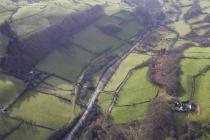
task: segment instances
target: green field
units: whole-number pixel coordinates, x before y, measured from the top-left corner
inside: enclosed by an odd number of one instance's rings
[[[79,11],[83,11],[97,4],[102,5],[104,5],[104,9],[105,13],[109,15],[117,13],[123,9],[130,10],[132,10],[131,7],[126,4],[121,2],[122,1],[115,1],[115,2],[108,0],[104,1],[100,0],[85,0],[76,2],[71,0],[55,0],[50,2],[46,1],[42,1],[29,4],[26,0],[22,0],[15,4],[7,0],[5,1],[1,1],[0,10],[0,23],[1,23],[5,20],[10,18],[11,15],[12,17],[12,24],[14,29],[17,33],[19,36],[24,37],[34,32],[38,31],[56,23],[61,21],[65,16],[76,12]],[[15,11],[14,13],[12,12]]]
[[[147,74],[148,68],[141,68],[143,69],[136,70],[126,83],[122,89],[119,94],[119,98],[117,102],[117,105],[124,105],[136,103],[147,101],[155,97],[156,93],[156,89],[154,85],[149,82],[147,78]]]
[[[27,125],[22,125],[22,126],[10,135],[4,139],[7,140],[43,140],[47,138],[50,134],[52,134],[53,131],[47,130],[48,129],[38,128],[33,126]]]
[[[106,16],[101,16],[103,17],[99,18],[100,19],[95,22],[95,25],[100,27],[101,26],[106,25],[108,23],[118,24],[118,25],[122,23],[124,21],[120,19],[113,16],[109,16],[105,15]]]
[[[203,1],[199,1],[201,2],[199,3],[202,9],[208,9],[210,6],[210,2],[207,0],[201,0]]]
[[[151,99],[155,97],[156,93],[156,89],[155,86],[150,83],[147,78],[147,74],[148,68],[144,68],[134,71],[133,75],[131,76],[123,87],[119,94],[119,95],[116,106],[113,110],[112,113],[113,122],[116,123],[123,123],[141,118],[143,117],[144,112],[147,108],[147,103],[140,104],[140,103],[151,100]],[[116,107],[118,106],[122,106],[125,105],[130,105],[132,106],[126,107]],[[136,105],[132,105],[133,104],[138,104]]]
[[[105,88],[105,91],[111,91],[116,90],[116,89],[120,84],[126,76],[129,71],[130,70],[136,66],[142,63],[147,60],[148,60],[149,56],[147,55],[138,54],[132,53],[134,54],[131,54],[122,62],[117,70],[114,74],[111,79],[108,83]]]
[[[191,7],[182,7],[181,10],[182,14],[180,16],[181,19],[184,19],[184,16],[188,11]]]
[[[207,65],[210,64],[210,61],[207,59],[183,59],[180,64],[182,73],[180,77],[181,83],[183,87],[184,91],[183,92],[184,95],[181,98],[181,100],[186,100],[188,99],[190,95],[191,83],[191,78]]]
[[[126,123],[136,120],[142,119],[144,116],[144,114],[148,107],[148,103],[143,103],[145,104],[135,105],[137,106],[121,107],[115,107],[112,111],[112,119],[114,124]]]
[[[210,120],[209,116],[210,112],[210,86],[209,82],[210,76],[210,72],[207,72],[206,74],[197,78],[196,81],[195,94],[194,101],[199,105],[200,109],[200,113],[196,116],[195,117],[196,120],[200,120],[202,122],[208,123]]]
[[[131,14],[132,13],[124,10],[121,11],[113,15],[114,16],[126,21],[130,20],[134,20],[136,18]]]
[[[189,34],[191,30],[189,25],[187,23],[186,24],[184,20],[179,20],[181,21],[175,22],[169,26],[173,28],[180,34],[180,36],[184,37],[182,36],[184,36],[188,34],[188,32]]]
[[[191,24],[202,21],[205,19],[206,15],[202,14],[204,15],[200,15],[196,17],[190,19],[187,21]]]
[[[118,40],[105,34],[95,27],[91,26],[89,26],[89,27],[77,34],[73,36],[73,42],[79,45],[84,47],[84,48],[97,53],[101,53],[106,50],[113,48],[115,48],[119,47],[125,43],[125,42]]]
[[[106,63],[111,58],[114,60],[119,57],[141,39],[139,35],[146,26],[142,25],[139,18],[134,13],[135,6],[132,7],[119,0],[45,0],[29,2],[29,0],[20,0],[15,4],[8,0],[0,0],[0,24],[7,20],[11,23],[12,30],[14,30],[20,38],[20,40],[26,38],[30,35],[60,22],[67,16],[74,13],[88,9],[97,4],[102,5],[104,9],[104,14],[91,24],[80,31],[69,36],[69,44],[65,46],[59,46],[43,58],[35,67],[39,70],[55,74],[46,79],[34,89],[28,92],[20,98],[8,109],[7,116],[0,116],[0,139],[6,134],[10,134],[2,140],[44,140],[56,130],[68,124],[81,112],[86,109],[81,107],[75,103],[77,96],[81,103],[88,103],[92,96],[92,93],[103,75],[107,67],[114,64]],[[173,98],[166,91],[164,87],[155,85],[148,79],[148,66],[140,68],[134,70],[134,68],[152,58],[155,59],[159,52],[163,48],[170,50],[176,49],[184,44],[191,43],[190,48],[183,51],[183,57],[179,64],[181,71],[179,78],[182,88],[181,94],[178,98],[182,101],[188,100],[191,92],[191,78],[202,70],[205,66],[210,65],[210,47],[202,47],[203,39],[209,39],[208,35],[207,37],[202,36],[209,31],[210,23],[204,22],[205,17],[210,13],[210,0],[200,0],[199,3],[204,13],[185,21],[184,16],[193,5],[193,0],[166,0],[162,6],[162,10],[166,13],[166,17],[165,21],[156,27],[151,28],[151,36],[134,51],[125,58],[119,66],[106,84],[105,88],[101,90],[96,102],[101,110],[100,118],[106,120],[107,112],[113,100],[116,96],[116,101],[110,113],[113,125],[118,124],[124,124],[136,120],[140,122],[149,106],[151,99],[155,98],[158,90],[158,96],[163,96],[169,100]],[[201,121],[202,126],[210,122],[210,86],[209,82],[210,76],[210,70],[196,79],[195,95],[193,99],[194,103],[198,105],[200,109],[199,114],[191,113],[174,113],[176,128],[176,134],[177,140],[185,132],[183,127],[190,126],[192,120]],[[25,87],[24,82],[11,76],[4,74],[3,69],[0,69],[0,109],[15,99],[21,93]],[[78,79],[87,66],[95,67],[101,64],[105,66],[98,70],[84,76],[85,79],[80,83],[77,83]],[[8,39],[0,33],[0,59],[6,55],[6,47],[8,43]],[[110,24],[115,24],[121,26],[121,31],[109,34],[102,29]],[[88,90],[82,95],[83,89],[78,92],[79,96],[74,94],[76,85],[80,85],[86,87],[87,81],[91,83],[93,79],[93,84],[90,89],[87,85]],[[131,69],[133,71],[118,93],[115,94],[117,89]],[[199,35],[197,38],[186,36],[193,31]],[[198,140],[205,140],[210,139],[210,135],[206,133],[206,136],[201,136]],[[21,122],[14,119],[22,119],[28,122]],[[90,125],[91,127],[98,123],[97,121]],[[144,6],[142,1],[138,7]],[[74,22],[77,23],[77,18],[73,18]],[[84,99],[79,97],[84,95]],[[5,112],[0,110],[0,114]],[[104,120],[103,125],[107,125]],[[156,24],[152,23],[149,27]]]
[[[45,81],[45,82],[38,87],[39,92],[40,91],[49,93],[53,95],[57,95],[67,99],[70,99],[72,101],[74,100],[74,96],[72,95],[74,88],[74,86],[68,82],[65,81],[54,77],[51,77],[46,80]]]
[[[110,93],[100,93],[99,97],[98,98],[98,105],[100,106],[103,113],[106,113],[112,101],[113,97],[114,96]]]
[[[210,47],[206,48],[198,47],[193,47],[188,49],[184,52],[184,56],[189,57],[204,58],[209,58],[210,56]]]
[[[194,3],[192,2],[194,1],[189,0],[176,0],[183,6],[189,5]]]
[[[1,138],[4,134],[10,133],[9,132],[14,128],[16,127],[21,123],[15,120],[10,119],[2,115],[0,115],[0,140]]]
[[[119,32],[116,34],[116,36],[123,40],[128,40],[135,36],[136,35],[142,30],[143,30],[143,27],[140,25],[139,24],[137,21],[130,21],[132,22],[127,22],[124,24],[122,26],[123,29]]]
[[[88,8],[88,6],[84,4],[75,3],[71,1],[63,0],[57,1],[59,0],[55,0],[55,1],[48,3],[47,2],[35,3],[28,5],[29,4],[25,4],[19,7],[17,11],[13,16],[13,24],[12,24],[15,30],[18,34],[19,36],[24,37],[33,32],[38,31],[58,22],[64,18],[67,15],[75,12],[76,9],[79,9],[84,10]],[[67,8],[70,6],[71,6],[71,8]]]
[[[36,66],[39,70],[47,71],[51,73],[54,73],[67,79],[71,80],[76,81],[78,77],[81,73],[85,66],[89,64],[92,59],[93,59],[94,55],[77,47],[78,46],[69,46],[67,47],[63,47],[55,50],[51,53]]]
[[[61,127],[72,120],[79,111],[79,110],[76,106],[76,110],[74,110],[74,107],[72,103],[68,103],[50,95],[47,95],[36,92],[29,92],[29,93],[17,102],[10,111],[12,116],[17,116],[22,118],[28,121],[32,121],[34,123],[46,126],[53,128],[59,128]]]
[[[198,45],[197,44],[189,40],[179,39],[178,39],[175,44],[174,47],[176,47],[174,48],[179,47],[185,44],[189,43],[193,43],[194,45]]]
[[[24,84],[23,81],[17,79],[11,76],[1,74],[0,77],[0,106],[6,105],[7,104],[13,100],[22,92],[24,88]]]
[[[0,33],[0,57],[4,56],[6,52],[6,47],[8,43],[8,39]]]

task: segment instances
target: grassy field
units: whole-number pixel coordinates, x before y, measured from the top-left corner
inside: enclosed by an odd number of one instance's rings
[[[200,15],[196,17],[190,19],[187,21],[191,24],[198,22],[203,21],[206,16],[207,15],[202,14],[204,15]]]
[[[126,107],[114,107],[113,111],[112,112],[113,122],[116,123],[123,123],[141,118],[143,117],[144,112],[147,108],[147,103],[135,105],[131,105],[134,104],[139,103],[147,101],[151,99],[156,96],[156,91],[155,86],[150,83],[147,78],[147,74],[148,68],[141,68],[143,69],[136,70],[126,83],[122,89],[119,94],[119,98],[118,98],[116,106],[130,105],[132,106]]]
[[[11,76],[1,74],[0,77],[0,106],[1,106],[5,105],[11,101],[17,96],[21,93],[24,88],[24,84],[23,81],[17,79]]]
[[[18,20],[12,23],[13,29],[21,38],[27,37],[26,36],[35,31],[38,31],[43,29],[49,26],[49,23],[47,19],[40,19],[40,17],[36,15],[37,16],[30,17],[26,19]]]
[[[118,18],[113,16],[109,16],[105,15],[106,16],[101,16],[103,17],[99,18],[100,19],[95,22],[95,25],[100,27],[101,26],[108,24],[106,23],[120,24],[124,21]]]
[[[49,78],[42,84],[38,87],[38,90],[41,91],[56,95],[58,95],[67,99],[70,99],[72,101],[74,100],[74,96],[72,95],[74,88],[74,86],[68,82],[65,81],[54,77],[51,77]]]
[[[182,7],[181,10],[182,14],[180,16],[181,19],[184,19],[184,16],[188,11],[191,7],[190,6],[188,7]]]
[[[113,96],[112,95],[111,93],[100,93],[100,94],[98,98],[98,104],[101,108],[102,112],[107,113],[105,112],[109,109],[108,108],[110,105],[112,101]]]
[[[197,33],[197,34],[201,36],[205,35],[205,34],[208,30],[209,27],[206,27],[202,28],[198,28],[193,30]]]
[[[6,52],[6,47],[8,43],[8,38],[3,35],[0,33],[0,57],[4,56]]]
[[[128,40],[130,39],[136,35],[142,30],[143,30],[143,27],[136,21],[130,21],[132,22],[128,22],[122,25],[122,29],[123,28],[120,32],[116,34],[116,36],[123,40]]]
[[[58,75],[74,81],[77,80],[78,76],[79,76],[86,65],[93,59],[94,55],[91,54],[75,46],[71,46],[67,47],[62,47],[58,49],[55,50],[51,53],[36,66],[39,70],[47,71]]]
[[[122,62],[117,70],[112,77],[111,80],[110,80],[105,88],[105,91],[111,91],[116,90],[116,89],[120,84],[126,76],[130,69],[131,69],[147,60],[148,60],[149,56],[147,55],[138,54],[132,53],[134,54],[131,54]]]
[[[173,28],[180,34],[180,36],[184,37],[182,36],[184,36],[188,34],[188,32],[189,34],[191,30],[189,25],[187,23],[186,24],[184,20],[179,20],[181,21],[175,22],[169,26]]]
[[[4,22],[6,20],[10,18],[8,17],[10,17],[12,12],[8,11],[7,11],[0,13],[0,24]]]
[[[113,15],[114,16],[119,18],[125,21],[132,20],[136,18],[131,14],[131,12],[123,10]]]
[[[52,2],[43,1],[39,3],[33,3],[29,5],[26,1],[24,4],[19,3],[17,12],[13,15],[13,24],[12,24],[15,30],[18,34],[19,36],[24,37],[33,32],[38,31],[58,22],[63,19],[66,15],[74,13],[77,10],[84,10],[90,7],[84,3],[76,3],[72,1],[64,0],[56,0]]]
[[[30,140],[28,139],[33,140],[43,140],[47,138],[52,132],[52,131],[46,129],[34,127],[26,125],[22,125],[21,127],[4,139],[7,140]]]
[[[209,115],[210,113],[210,86],[209,82],[210,76],[210,72],[207,72],[206,74],[202,76],[197,78],[196,81],[195,94],[194,101],[199,105],[200,109],[200,113],[198,115],[194,116],[194,119],[199,120],[206,123],[210,121]]]
[[[179,99],[183,100],[187,100],[189,98],[190,94],[191,84],[191,80],[192,76],[196,74],[203,68],[207,65],[210,64],[210,61],[205,59],[196,60],[194,59],[183,59],[180,64],[182,73],[180,78],[182,86],[183,86],[184,92],[183,90],[184,95]]]
[[[112,119],[114,124],[127,123],[135,120],[140,119],[144,117],[144,114],[147,109],[148,105],[148,103],[143,103],[145,104],[135,105],[137,106],[121,107],[115,107],[112,111]]]
[[[184,6],[188,5],[193,4],[193,1],[191,0],[176,0],[182,5],[180,6]]]
[[[0,11],[0,23],[1,23],[5,20],[9,19],[11,15],[12,17],[12,24],[14,29],[17,33],[19,36],[23,38],[32,33],[38,31],[58,22],[62,20],[65,16],[76,12],[85,10],[91,7],[97,5],[95,4],[103,5],[105,13],[106,14],[111,15],[119,12],[123,9],[132,10],[131,7],[124,3],[118,0],[113,2],[114,1],[106,0],[107,1],[101,0],[86,0],[75,2],[71,0],[55,0],[48,2],[50,1],[43,1],[31,3],[29,4],[26,0],[22,0],[15,4],[9,1],[1,0]],[[15,11],[13,14],[12,10]]]
[[[178,39],[174,45],[175,49],[177,47],[179,47],[187,43],[193,43],[194,45],[198,45],[198,44],[191,42],[193,41],[182,39]]]
[[[15,120],[10,119],[1,115],[0,116],[0,140],[2,136],[7,133],[11,131],[11,129],[12,129],[19,125],[21,123]]]
[[[200,5],[202,9],[208,9],[210,6],[210,1],[208,0],[203,0],[199,2]]]
[[[147,101],[151,99],[156,96],[156,91],[155,86],[150,83],[147,78],[147,74],[148,68],[141,68],[143,69],[136,70],[126,83],[122,89],[119,94],[119,100],[117,101],[117,105],[124,105],[136,103]]]
[[[124,42],[111,37],[103,33],[98,29],[96,27],[90,26],[81,32],[73,36],[73,42],[84,47],[84,48],[92,51],[98,53],[100,53],[111,48],[116,48],[121,46]]]
[[[17,102],[10,111],[12,116],[18,116],[26,120],[31,121],[37,124],[39,124],[53,128],[59,128],[61,127],[72,120],[79,111],[79,110],[76,106],[76,110],[74,110],[74,108],[73,104],[62,101],[59,98],[51,96],[52,95],[47,95],[36,92],[29,92],[29,93]]]
[[[199,28],[201,28],[208,27],[206,28],[210,27],[210,23],[202,22],[201,23],[193,24],[192,27],[194,29]]]
[[[198,47],[193,47],[188,49],[184,52],[184,56],[189,57],[206,58],[209,58],[210,56],[210,47],[206,48]]]

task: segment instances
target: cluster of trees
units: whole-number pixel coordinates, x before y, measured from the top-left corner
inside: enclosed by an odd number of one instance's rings
[[[33,65],[30,61],[30,57],[25,54],[26,53],[20,53],[23,52],[21,43],[18,37],[14,31],[12,30],[10,25],[8,21],[5,21],[0,27],[0,32],[9,38],[9,43],[7,46],[7,55],[1,59],[1,66],[5,72],[12,73],[17,73],[19,76],[19,73],[23,72],[27,72],[32,65]]]
[[[163,88],[167,91],[168,94],[175,96],[179,87],[180,84],[179,83],[178,75],[180,71],[179,65],[180,57],[181,59],[181,54],[177,52],[167,52],[167,54],[158,56],[153,62],[150,66],[149,73],[149,77],[152,82]]]
[[[142,119],[142,124],[140,124],[138,135],[138,139],[143,140],[162,140],[166,138],[167,137],[175,137],[174,125],[173,123],[174,121],[173,114],[172,112],[169,104],[164,97],[158,97],[154,99],[153,99],[150,104],[148,109],[143,120]]]
[[[148,0],[144,2],[143,3],[145,4],[138,5],[138,6],[135,11],[134,14],[137,18],[139,22],[146,26],[153,25],[157,25],[163,21],[164,21],[166,17],[165,13],[161,10],[161,6],[159,2],[156,0]]]
[[[26,38],[21,40],[19,40],[17,36],[11,29],[10,25],[7,23],[2,26],[1,27],[2,32],[7,35],[10,40],[9,45],[6,47],[8,48],[7,52],[7,56],[2,59],[2,65],[4,70],[10,73],[16,73],[20,72],[24,73],[29,70],[48,54],[50,52],[54,49],[68,45],[70,42],[70,36],[71,36],[90,24],[100,17],[103,13],[103,10],[101,6],[97,5],[93,7],[84,11],[78,12],[70,15],[65,18],[60,22],[45,29],[38,32],[32,34]]]
[[[150,25],[152,22],[152,18],[150,14],[149,13],[148,9],[147,9],[144,7],[139,6],[139,7],[136,8],[134,12],[135,17],[137,17],[138,21],[142,24],[146,26]]]

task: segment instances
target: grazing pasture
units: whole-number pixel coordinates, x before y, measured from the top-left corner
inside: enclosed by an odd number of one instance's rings
[[[38,90],[41,92],[48,93],[53,95],[62,97],[66,99],[68,99],[72,101],[73,101],[75,96],[73,94],[74,86],[70,83],[61,79],[53,77],[52,77],[48,78],[48,79],[44,81],[44,83],[40,85],[37,89]]]
[[[180,77],[181,82],[183,89],[183,96],[180,97],[182,101],[183,100],[187,100],[190,96],[191,88],[191,78],[207,65],[210,64],[210,61],[207,59],[185,59],[181,61],[181,65],[180,63],[182,73]]]
[[[5,75],[1,74],[0,77],[0,105],[1,107],[8,104],[10,102],[14,100],[23,90],[25,86],[23,82],[23,81],[20,80],[8,75]]]
[[[23,119],[25,120],[33,122],[33,123],[49,127],[56,129],[60,128],[70,121],[76,116],[79,111],[79,110],[76,106],[75,110],[74,107],[73,103],[70,103],[62,100],[56,97],[55,97],[37,92],[29,92],[12,107],[10,111],[11,112],[11,116],[24,118]]]
[[[100,94],[98,100],[98,105],[100,106],[103,113],[106,113],[112,101],[113,97],[113,95],[112,94],[108,92],[108,93],[103,92],[101,93]]]
[[[208,47],[209,48],[197,47],[193,47],[188,49],[184,52],[184,56],[189,57],[191,57],[202,58],[200,59],[205,58],[210,58],[210,48]]]
[[[183,37],[184,36],[188,34],[189,32],[190,34],[191,28],[190,30],[190,25],[187,24],[187,22],[186,24],[184,20],[180,20],[180,21],[175,22],[169,26],[171,27],[177,31],[180,35],[181,36]]]
[[[121,64],[117,70],[114,74],[111,79],[108,83],[105,88],[105,91],[113,91],[117,89],[117,88],[126,76],[131,69],[140,64],[149,59],[149,56],[148,55],[138,54],[132,53],[134,54],[130,54]]]
[[[119,47],[125,43],[125,42],[122,41],[114,38],[105,34],[95,27],[91,26],[81,32],[73,36],[73,41],[76,45],[77,44],[90,51],[92,51],[96,53],[101,53],[106,50],[108,50],[112,48],[116,48]]]
[[[210,111],[209,107],[210,109],[210,86],[209,84],[210,72],[208,72],[202,76],[198,77],[196,80],[195,94],[194,101],[199,105],[200,111],[197,115],[192,116],[192,119],[199,120],[204,123],[208,123],[210,120],[209,115]]]
[[[51,53],[36,66],[39,70],[48,71],[46,72],[54,73],[67,79],[74,81],[76,81],[78,77],[81,73],[83,69],[87,66],[94,57],[94,55],[82,49],[77,46],[71,46],[71,45],[69,46],[60,48],[55,50]]]
[[[147,109],[148,103],[150,100],[156,96],[156,90],[155,86],[150,83],[147,78],[147,74],[148,68],[141,68],[143,69],[139,69],[133,72],[132,76],[131,76],[118,94],[118,98],[116,104],[113,109],[112,112],[113,123],[125,123],[130,121],[139,119],[143,117],[144,115],[145,110]]]
[[[139,26],[139,23],[135,21],[130,21],[132,22],[127,22],[124,24],[122,26],[123,29],[119,32],[116,34],[116,36],[123,40],[128,40],[130,39],[139,33],[143,30],[143,28],[140,24]]]
[[[2,136],[8,133],[13,129],[17,127],[21,122],[8,118],[2,115],[0,115],[0,138],[1,140]]]
[[[5,138],[5,140],[22,140],[26,139],[35,140],[42,140],[47,139],[48,136],[52,133],[54,132],[52,131],[47,129],[35,127],[28,125],[24,125],[26,124],[22,125],[21,126],[21,127],[13,132],[12,134]]]

